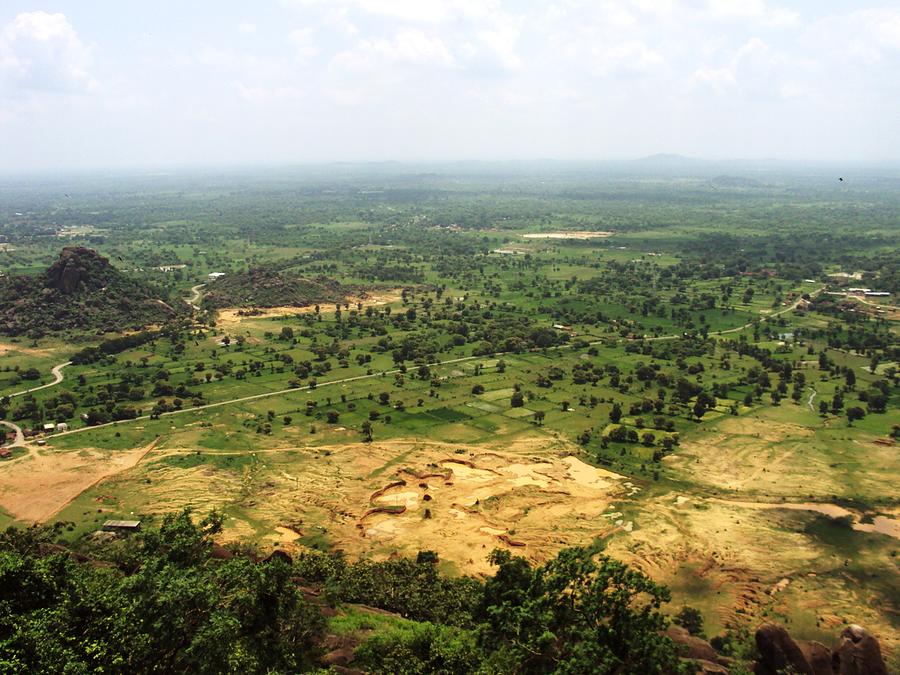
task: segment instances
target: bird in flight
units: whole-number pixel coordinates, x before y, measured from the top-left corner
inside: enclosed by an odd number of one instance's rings
[[[840,176],[838,180],[841,182],[842,182],[845,180],[841,177]]]

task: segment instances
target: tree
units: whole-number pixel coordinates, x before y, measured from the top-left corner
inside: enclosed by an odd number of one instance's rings
[[[609,432],[609,440],[616,442],[625,442],[627,439],[627,431],[626,427],[620,425],[618,426],[614,426]]]
[[[368,443],[372,442],[373,438],[372,432],[373,428],[370,421],[367,420],[362,423],[361,427],[361,431],[363,435],[364,442]]]
[[[848,426],[852,426],[853,421],[863,419],[865,416],[865,410],[858,406],[853,406],[846,409],[846,414],[848,421]]]
[[[487,672],[547,673],[553,672],[610,674],[624,672],[654,674],[684,671],[673,643],[661,633],[668,621],[658,610],[669,598],[668,590],[620,562],[585,548],[562,550],[555,559],[534,569],[522,558],[512,556],[508,551],[496,550],[490,555],[490,562],[498,567],[497,573],[485,583],[483,598],[475,612],[476,619],[483,623],[478,635],[480,645],[487,653]]]
[[[702,635],[703,631],[703,617],[701,613],[698,609],[688,606],[684,606],[674,618],[672,622],[684,628],[692,635]]]
[[[700,420],[706,412],[707,408],[704,401],[699,398],[695,403],[692,409],[693,416]]]
[[[831,405],[831,410],[832,414],[837,415],[839,414],[843,407],[843,398],[841,394],[837,392],[835,392]]]
[[[510,405],[513,407],[524,407],[524,397],[523,392],[517,391],[512,394],[510,401]]]
[[[213,559],[211,537],[221,529],[222,517],[214,513],[194,524],[189,511],[165,516],[159,529],[138,534],[117,545],[117,565],[102,567],[81,563],[64,551],[47,552],[43,545],[53,536],[46,532],[10,530],[0,536],[0,565],[4,579],[0,618],[3,629],[3,670],[25,672],[300,672],[312,667],[325,625],[320,611],[308,603],[294,581],[291,566],[279,558],[260,565],[245,556],[223,561]]]
[[[622,411],[621,407],[619,403],[614,403],[611,410],[609,414],[609,418],[612,423],[617,424],[620,420],[622,416]]]
[[[545,412],[540,410],[534,412],[533,417],[534,421],[538,426],[542,425],[545,418]]]

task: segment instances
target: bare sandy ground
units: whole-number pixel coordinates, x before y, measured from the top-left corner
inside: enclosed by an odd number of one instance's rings
[[[21,344],[0,342],[0,357],[4,356],[11,352],[15,352],[32,356],[42,357],[51,356],[58,353],[55,349],[32,348],[28,347],[24,344]]]
[[[331,546],[351,555],[383,559],[397,554],[414,555],[420,550],[436,550],[442,560],[454,563],[461,572],[490,573],[487,555],[496,547],[509,549],[536,562],[547,560],[563,547],[590,543],[595,537],[626,527],[611,507],[611,501],[625,497],[632,488],[620,475],[592,467],[567,453],[577,449],[547,438],[524,438],[492,448],[405,440],[308,448],[281,448],[256,453],[255,461],[239,470],[206,464],[180,470],[169,462],[149,461],[104,482],[95,492],[110,496],[110,508],[160,514],[190,505],[200,512],[216,508],[229,512],[223,535],[226,540],[245,540],[289,549],[302,537],[323,536]],[[153,458],[195,450],[171,448]]]
[[[0,471],[0,506],[18,520],[25,522],[44,522],[51,518],[81,493],[103,479],[134,466],[155,446],[155,442],[148,446],[128,451],[110,452],[87,448],[80,451],[55,454],[51,449],[43,449],[40,454],[34,453],[20,461],[6,465]]]
[[[219,327],[231,327],[245,321],[283,316],[291,316],[309,313],[315,311],[315,304],[303,307],[283,306],[256,309],[257,313],[250,315],[246,314],[247,308],[228,308],[219,310],[216,320]],[[360,301],[364,307],[383,305],[399,301],[401,297],[402,289],[394,289],[389,291],[375,292],[364,297],[348,296],[346,303],[353,309]],[[319,303],[320,311],[333,311],[335,303]]]
[[[607,231],[567,231],[565,232],[537,233],[526,233],[522,235],[524,238],[535,239],[563,239],[582,240],[594,238],[604,238],[612,236],[615,233]]]

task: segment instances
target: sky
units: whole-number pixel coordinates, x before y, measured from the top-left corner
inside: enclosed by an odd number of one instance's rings
[[[349,161],[519,160],[545,158],[569,160],[627,159],[662,152],[705,158],[763,158],[840,161],[895,161],[900,159],[900,1],[774,0],[349,0],[138,0],[0,1],[0,172],[121,167],[246,165]]]

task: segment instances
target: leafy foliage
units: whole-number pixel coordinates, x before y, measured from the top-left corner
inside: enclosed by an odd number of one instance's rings
[[[220,529],[221,519],[215,514],[194,526],[188,512],[166,518],[159,530],[142,535],[120,555],[118,568],[101,563],[81,564],[68,551],[50,548],[39,532],[8,530],[0,539],[0,668],[5,672],[290,672],[304,669],[311,664],[324,624],[320,612],[306,602],[291,579],[291,567],[279,559],[260,566],[243,557],[217,562],[211,556],[211,535]]]

